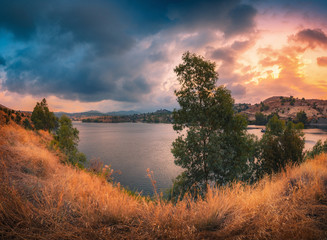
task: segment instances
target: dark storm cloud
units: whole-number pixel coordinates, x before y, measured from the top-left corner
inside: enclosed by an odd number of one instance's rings
[[[225,30],[225,35],[227,36],[231,36],[237,34],[251,31],[255,25],[254,20],[255,15],[256,17],[257,10],[252,7],[253,6],[247,5],[238,5],[230,11],[228,15],[230,20],[230,21]]]
[[[240,4],[240,0],[222,1],[213,0],[207,1],[194,0],[190,1],[185,0],[179,1],[170,0],[160,1],[145,0],[135,1],[76,0],[66,1],[62,0],[54,1],[33,0],[29,1],[19,0],[2,0],[0,4],[0,28],[13,35],[13,41],[17,42],[17,48],[14,54],[4,61],[0,61],[0,65],[5,63],[6,78],[3,82],[2,87],[13,92],[35,94],[49,94],[68,99],[75,99],[83,101],[96,101],[107,99],[122,101],[139,101],[155,87],[157,83],[151,83],[147,77],[142,71],[149,61],[154,62],[167,61],[168,58],[162,44],[153,44],[142,52],[137,48],[137,44],[145,38],[164,30],[173,40],[176,33],[202,31],[199,35],[189,39],[182,44],[186,46],[202,47],[215,37],[212,31],[221,31],[228,37],[253,31],[256,11],[252,6]]]
[[[138,76],[136,72],[126,66],[130,65],[139,66],[137,59],[128,59],[116,56],[115,60],[100,58],[96,55],[88,54],[93,51],[88,49],[93,47],[82,46],[73,46],[77,49],[70,51],[64,50],[53,52],[54,49],[50,46],[31,47],[19,52],[19,57],[9,66],[6,69],[8,79],[5,84],[8,89],[13,90],[19,93],[26,93],[26,89],[31,94],[49,93],[67,99],[86,101],[99,101],[105,99],[109,99],[121,101],[138,101],[141,95],[150,92],[151,87],[142,76]]]
[[[44,5],[41,0],[30,1],[18,0],[17,1],[3,0],[0,4],[0,27],[10,30],[16,38],[21,39],[27,39],[31,37],[35,33],[37,25],[36,21],[38,17],[40,17],[39,12],[43,7]]]
[[[0,55],[0,66],[5,66],[6,64],[6,62],[4,58]]]
[[[0,27],[12,32],[17,39],[22,40],[26,40],[36,36],[37,31],[54,28],[57,29],[56,35],[71,34],[75,43],[92,43],[96,48],[102,52],[116,53],[122,51],[128,50],[133,44],[133,39],[124,32],[124,25],[118,15],[119,11],[113,5],[101,0],[89,1],[85,0],[77,1],[65,1],[61,0],[54,2],[37,0],[29,1],[19,0],[15,1],[7,0],[3,0],[0,4]]]
[[[320,29],[305,29],[303,30],[302,30],[296,34],[290,37],[290,40],[297,42],[303,43],[307,45],[307,47],[314,49],[315,47],[319,46],[323,48],[327,48],[327,37],[325,33]]]
[[[147,0],[132,1],[128,0],[123,0],[119,3],[129,15],[133,17],[134,26],[136,26],[137,33],[149,32],[154,33],[158,31],[158,29],[167,28],[173,26],[178,26],[182,28],[192,28],[213,26],[225,29],[227,21],[229,24],[227,29],[233,32],[232,28],[237,28],[241,31],[245,28],[251,27],[253,23],[251,20],[252,16],[256,11],[249,5],[241,5],[239,0],[231,0],[227,1],[219,0],[208,0],[204,1],[198,0],[163,0],[159,1]]]

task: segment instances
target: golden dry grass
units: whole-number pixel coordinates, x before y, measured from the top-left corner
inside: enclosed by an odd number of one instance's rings
[[[13,124],[0,127],[0,239],[327,239],[327,155],[322,155],[295,168],[290,168],[284,173],[264,179],[254,186],[243,185],[239,183],[224,188],[210,189],[206,199],[195,202],[187,198],[175,204],[161,200],[157,202],[131,196],[99,177],[60,163],[58,153],[47,150],[46,145],[52,138],[47,132],[33,133]]]

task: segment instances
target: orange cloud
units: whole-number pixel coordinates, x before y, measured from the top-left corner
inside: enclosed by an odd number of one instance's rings
[[[248,62],[249,66],[245,65],[241,68],[235,69],[239,65],[235,64],[232,72],[237,72],[240,74],[239,79],[243,79],[246,95],[242,96],[237,96],[237,102],[245,101],[254,103],[262,100],[270,96],[287,96],[292,95],[297,97],[316,98],[326,98],[327,90],[325,79],[326,73],[323,69],[319,69],[315,62],[316,58],[319,65],[327,64],[327,57],[321,57],[317,59],[318,51],[321,55],[321,48],[325,48],[325,42],[326,34],[321,30],[308,31],[307,28],[289,37],[287,41],[281,46],[272,42],[264,42],[259,41],[250,51],[235,57],[237,62],[242,58],[246,60],[246,58],[253,60]],[[286,34],[279,37],[287,39]]]
[[[318,57],[317,60],[317,64],[320,66],[327,67],[327,57],[325,56],[323,57]]]

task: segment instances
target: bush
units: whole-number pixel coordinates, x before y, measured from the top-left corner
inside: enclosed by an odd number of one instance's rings
[[[25,118],[23,122],[23,125],[25,129],[33,129],[33,128],[29,120],[30,119]]]
[[[22,118],[21,117],[17,112],[16,116],[15,121],[18,125],[20,123]]]
[[[6,123],[7,125],[9,123],[10,119],[11,118],[7,115],[5,115]]]
[[[270,119],[267,125],[265,134],[263,136],[260,142],[260,154],[258,160],[258,176],[260,177],[266,174],[270,174],[279,172],[286,169],[284,168],[289,164],[296,164],[301,163],[304,159],[303,148],[304,150],[304,135],[301,129],[303,128],[303,123],[295,124],[291,122],[286,123],[282,120],[279,120],[277,116]]]
[[[319,140],[314,146],[313,148],[305,153],[306,158],[309,159],[309,158],[312,159],[316,156],[321,154],[322,153],[327,153],[327,141],[326,139],[323,143],[322,140]]]

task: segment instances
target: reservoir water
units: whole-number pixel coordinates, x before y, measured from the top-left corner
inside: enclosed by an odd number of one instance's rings
[[[124,123],[91,123],[73,122],[74,126],[79,130],[80,141],[78,147],[81,152],[85,153],[88,159],[97,158],[106,164],[111,165],[112,169],[121,171],[121,174],[114,174],[114,180],[123,186],[132,190],[136,190],[146,195],[153,193],[153,188],[150,180],[147,176],[147,168],[153,171],[155,179],[157,183],[157,190],[164,191],[170,187],[174,178],[183,170],[174,164],[174,158],[170,151],[172,143],[178,135],[172,128],[171,124]],[[320,139],[324,140],[327,139],[327,129],[304,129],[306,142],[304,148],[309,149]],[[248,132],[262,137],[262,126],[249,126]]]

